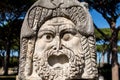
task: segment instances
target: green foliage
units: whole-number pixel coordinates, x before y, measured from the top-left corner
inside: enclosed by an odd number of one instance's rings
[[[120,32],[119,30],[118,37],[119,42],[120,40]]]
[[[108,51],[106,50],[110,47],[109,46],[108,44],[103,44],[105,45],[96,45],[97,52],[99,52]]]
[[[107,50],[108,47],[109,49],[109,44],[104,44],[105,45],[101,44],[100,45],[96,45],[97,51],[98,52],[102,52],[103,50]],[[104,37],[104,36],[102,36],[95,28],[95,33],[97,43],[98,42],[102,40],[103,40],[103,43],[105,42]],[[106,34],[104,35],[107,35],[109,38],[111,36],[111,32],[110,28],[103,28],[99,30],[104,31],[102,32]],[[120,41],[120,30],[118,36],[118,41]],[[120,46],[118,46],[118,53],[120,53]],[[108,40],[107,42],[109,42]]]
[[[118,53],[120,53],[120,46],[118,46]]]
[[[9,67],[14,67],[19,65],[19,61],[18,57],[13,56],[13,57],[10,58],[10,62]]]
[[[103,48],[102,45],[96,45],[97,52],[102,52]]]
[[[95,31],[96,41],[98,41],[104,38],[95,28]]]
[[[97,41],[102,40],[104,40],[106,38],[100,34],[102,33],[99,33],[95,28],[95,33],[96,39]],[[111,36],[111,32],[109,28],[101,28],[103,29],[99,29],[107,36],[110,37]]]

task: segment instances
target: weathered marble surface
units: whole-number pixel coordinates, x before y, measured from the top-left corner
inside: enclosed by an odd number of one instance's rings
[[[88,5],[85,3],[81,3],[76,0],[38,0],[28,11],[22,26],[21,33],[21,47],[20,60],[19,71],[18,80],[62,80],[83,79],[95,79],[97,76],[96,55],[95,50],[95,40],[93,23],[88,11]]]

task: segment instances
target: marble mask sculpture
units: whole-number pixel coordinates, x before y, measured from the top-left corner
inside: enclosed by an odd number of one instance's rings
[[[95,49],[95,40],[93,23],[87,7],[88,7],[86,3],[81,3],[76,0],[39,0],[35,3],[34,3],[27,13],[21,29],[21,48],[20,59],[19,72],[18,79],[21,80],[74,80],[79,79],[77,80],[84,79],[95,79],[97,76],[96,56]]]

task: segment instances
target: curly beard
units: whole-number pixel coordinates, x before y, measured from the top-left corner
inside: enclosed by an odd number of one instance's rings
[[[53,50],[53,49],[45,51],[44,53],[38,53],[42,55],[41,56],[37,54],[34,54],[33,61],[33,66],[35,67],[33,67],[35,71],[42,80],[64,80],[75,79],[79,79],[81,76],[83,72],[84,62],[84,57],[83,55],[79,50],[73,51],[70,49],[64,47],[64,49],[57,51]]]

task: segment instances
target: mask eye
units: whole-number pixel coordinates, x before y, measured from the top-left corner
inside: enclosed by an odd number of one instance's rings
[[[61,39],[63,39],[65,41],[70,41],[77,33],[76,29],[70,28],[71,29],[66,29],[62,31],[61,31],[60,35]]]
[[[54,36],[52,34],[48,33],[45,34],[41,37],[47,42],[51,42],[53,40]]]
[[[74,36],[70,33],[65,33],[62,38],[64,41],[68,41],[72,39],[73,37]]]

